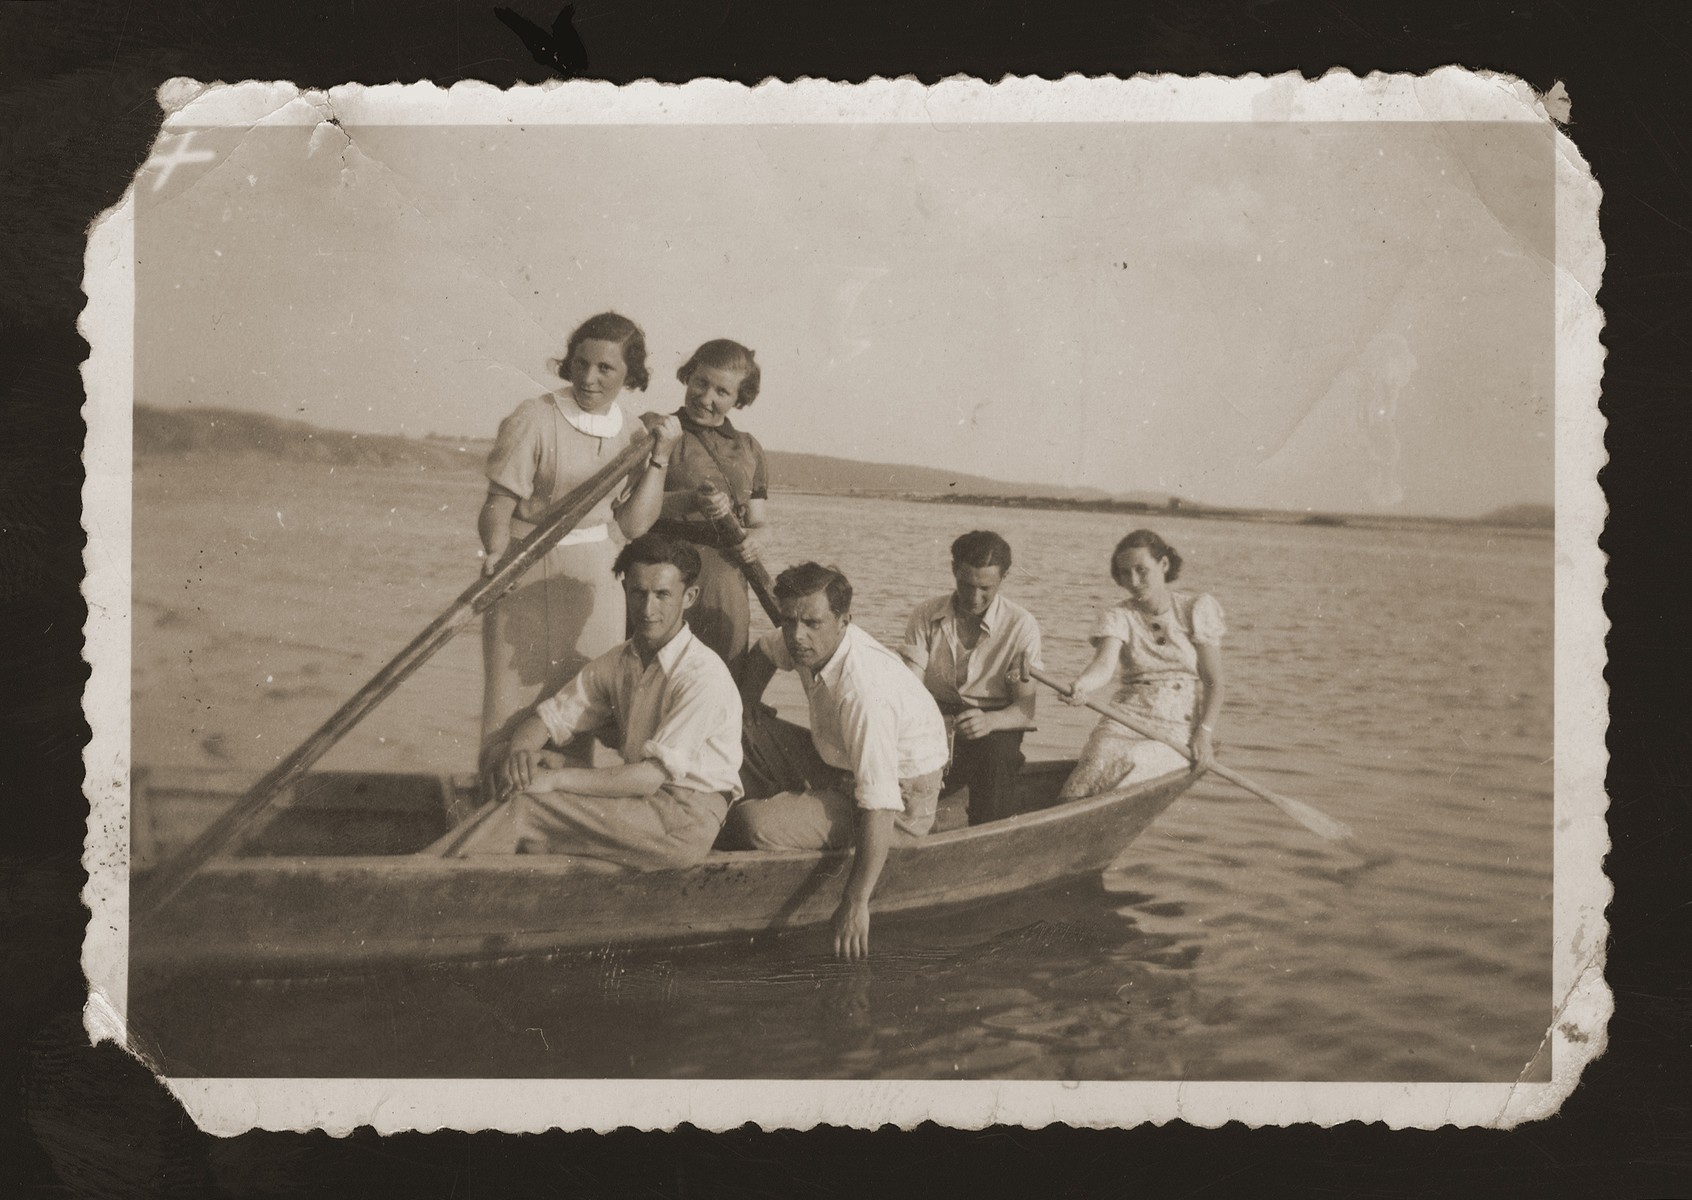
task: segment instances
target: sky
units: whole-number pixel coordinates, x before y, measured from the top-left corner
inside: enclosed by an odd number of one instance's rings
[[[618,309],[646,329],[653,385],[622,400],[633,411],[679,405],[675,370],[701,340],[729,336],[757,350],[764,394],[736,421],[770,448],[945,467],[1000,479],[1174,493],[1208,504],[1466,516],[1552,498],[1553,164],[1549,132],[1527,124],[1316,123],[733,126],[314,126],[199,130],[163,142],[137,181],[137,403],[237,407],[363,432],[488,436],[516,403],[550,388],[570,329],[595,311]]]

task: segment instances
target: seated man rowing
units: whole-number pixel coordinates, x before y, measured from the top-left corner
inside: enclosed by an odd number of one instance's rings
[[[936,701],[954,733],[945,790],[968,786],[968,816],[972,826],[1016,814],[1016,779],[1025,762],[1020,746],[1025,732],[1032,728],[1037,697],[1024,667],[1040,667],[1040,629],[1031,613],[999,594],[1011,564],[1011,548],[1004,538],[992,531],[974,531],[958,537],[950,547],[955,590],[918,606],[909,618],[901,655]]]
[[[867,956],[871,898],[894,840],[920,839],[933,826],[947,749],[944,722],[933,700],[897,656],[851,622],[852,586],[839,571],[810,562],[783,571],[773,583],[782,625],[757,642],[745,660],[741,689],[746,711],[758,715],[763,694],[776,669],[797,671],[809,701],[810,733],[788,723],[757,716],[748,723],[747,799],[732,809],[721,844],[728,848],[814,850],[857,847],[833,925],[835,954],[850,958]]]
[[[704,859],[718,835],[729,806],[741,793],[741,702],[726,664],[688,630],[683,617],[699,596],[700,557],[688,543],[651,532],[626,544],[612,565],[623,586],[632,638],[591,662],[518,726],[497,773],[510,798],[436,845],[442,854],[535,853],[573,855],[642,870],[693,866]],[[610,722],[617,723],[622,764],[598,768],[568,765],[565,756],[553,750]]]

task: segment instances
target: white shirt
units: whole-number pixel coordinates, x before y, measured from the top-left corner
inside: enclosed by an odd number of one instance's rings
[[[848,625],[838,647],[828,662],[815,672],[794,663],[779,629],[766,634],[756,645],[779,669],[797,671],[808,697],[812,740],[821,758],[828,764],[851,773],[855,779],[854,797],[859,808],[904,810],[898,782],[944,768],[948,755],[945,725],[933,698],[898,656],[855,625]]]
[[[924,684],[938,702],[952,709],[973,708],[991,711],[1006,707],[1016,699],[1009,675],[1025,657],[1030,668],[1041,669],[1041,634],[1036,620],[1027,610],[997,594],[981,618],[980,637],[974,648],[965,648],[958,632],[959,620],[952,592],[917,606],[909,619],[901,653],[906,662],[924,672]]]
[[[535,712],[559,745],[616,717],[622,736],[619,752],[627,764],[650,760],[661,768],[672,785],[696,791],[721,793],[731,800],[741,797],[742,707],[738,691],[725,662],[684,627],[644,667],[632,640],[588,662],[572,681],[538,706]]]

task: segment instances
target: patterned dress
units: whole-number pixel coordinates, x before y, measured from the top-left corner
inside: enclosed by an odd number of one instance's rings
[[[484,673],[483,751],[504,741],[537,701],[555,693],[587,663],[624,640],[626,602],[611,567],[624,540],[614,517],[631,490],[628,484],[606,497],[483,618]],[[490,494],[506,494],[518,500],[512,523],[512,540],[524,538],[535,529],[533,521],[624,449],[643,427],[616,405],[604,414],[587,414],[578,407],[568,384],[558,391],[524,401],[502,423],[486,468]]]
[[[695,546],[701,557],[700,597],[686,618],[693,633],[737,671],[749,645],[750,613],[747,582],[738,565],[721,551],[713,527],[696,512],[681,518],[660,519],[653,530],[685,539]],[[683,410],[677,410],[685,433],[672,451],[666,479],[666,492],[693,492],[706,481],[729,496],[743,525],[748,501],[768,497],[768,484],[764,453],[754,436],[739,431],[726,419],[718,426],[699,425]]]
[[[1200,685],[1197,645],[1219,645],[1226,631],[1221,605],[1210,595],[1171,591],[1171,611],[1156,619],[1125,602],[1104,611],[1090,638],[1094,645],[1109,637],[1120,640],[1121,683],[1113,703],[1140,722],[1184,745],[1190,742],[1197,718]],[[1093,795],[1119,787],[1133,773],[1148,777],[1178,769],[1187,761],[1170,747],[1147,739],[1109,718],[1100,718],[1061,794],[1065,799]]]

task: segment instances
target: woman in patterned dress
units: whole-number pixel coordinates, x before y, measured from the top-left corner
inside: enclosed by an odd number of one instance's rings
[[[1064,698],[1072,705],[1082,704],[1121,667],[1121,683],[1113,704],[1146,725],[1189,747],[1196,770],[1209,766],[1213,756],[1215,727],[1222,705],[1224,686],[1220,642],[1226,631],[1221,606],[1211,595],[1170,590],[1183,564],[1180,555],[1153,531],[1141,529],[1123,537],[1112,554],[1112,576],[1129,597],[1103,613],[1092,635],[1095,657],[1069,688]],[[1181,768],[1186,760],[1165,744],[1148,739],[1109,718],[1101,718],[1060,794],[1066,799],[1098,794],[1120,786],[1131,777],[1147,778]]]
[[[659,445],[623,486],[609,494],[483,618],[484,692],[482,759],[487,763],[534,704],[556,692],[587,662],[624,640],[626,604],[611,567],[623,543],[647,531],[659,513],[668,454],[682,431],[673,415],[657,423]],[[571,335],[560,372],[569,382],[555,391],[524,401],[502,422],[487,464],[488,493],[478,519],[486,575],[494,572],[514,541],[531,533],[539,516],[645,432],[641,421],[628,416],[616,400],[625,387],[643,391],[648,383],[644,335],[635,323],[617,313],[602,313],[581,324]]]

